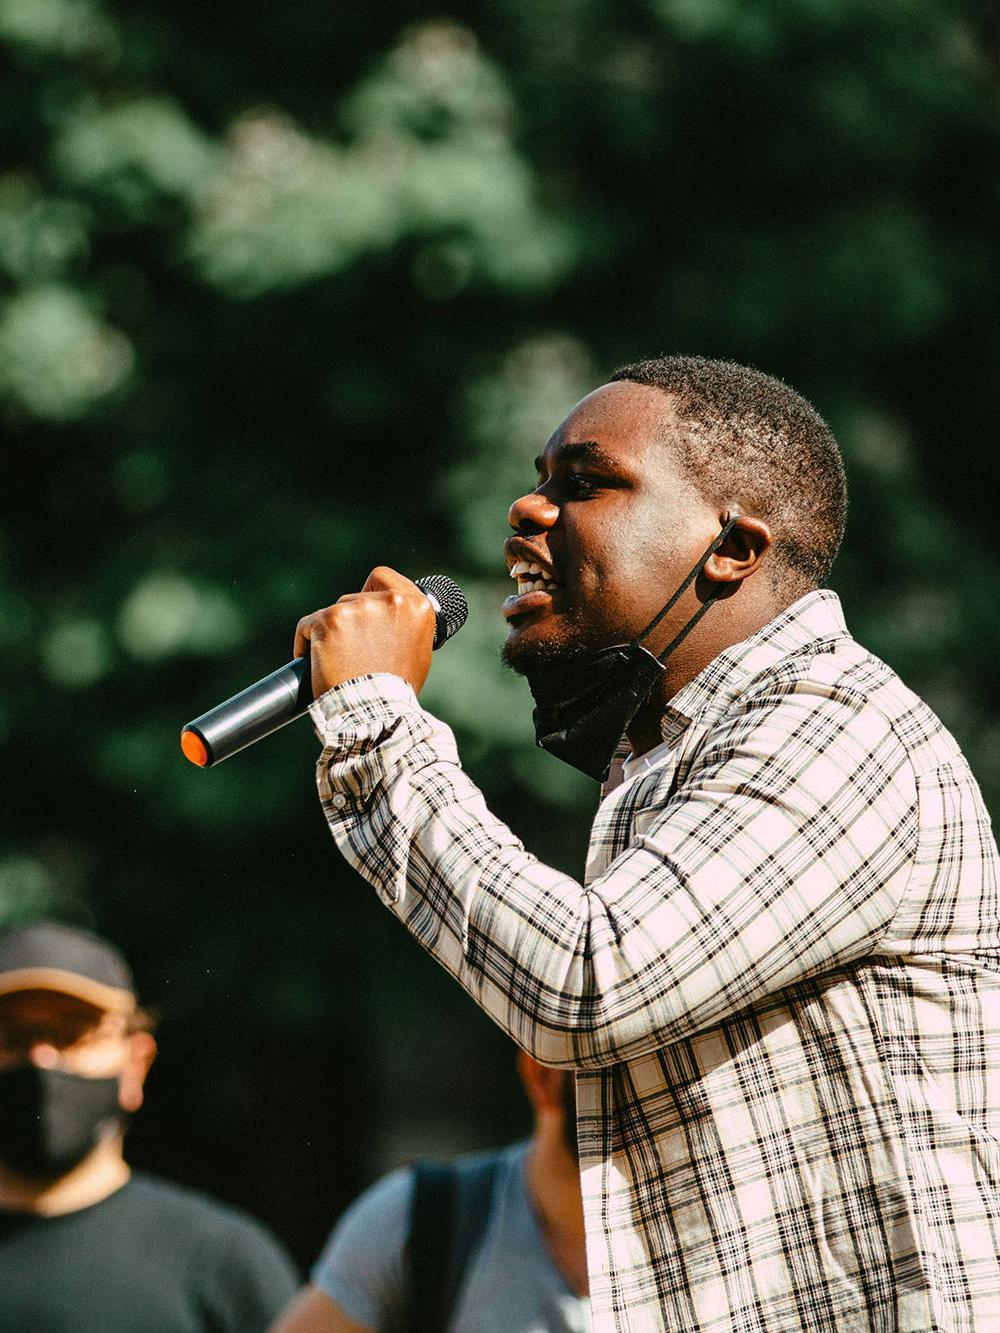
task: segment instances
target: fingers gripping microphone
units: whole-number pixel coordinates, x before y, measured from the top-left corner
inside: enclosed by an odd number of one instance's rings
[[[190,761],[202,767],[217,764],[302,715],[312,701],[310,658],[305,656],[294,660],[186,725],[181,732],[181,749]],[[467,618],[468,608],[464,594],[454,581],[443,575],[432,575],[416,580],[416,584],[429,600],[435,612],[436,622],[433,648],[437,649],[461,628]]]

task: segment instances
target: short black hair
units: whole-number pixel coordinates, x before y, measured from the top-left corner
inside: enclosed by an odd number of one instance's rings
[[[681,464],[702,493],[720,505],[730,501],[769,524],[774,540],[773,557],[793,581],[819,587],[829,573],[840,545],[846,513],[846,482],[842,458],[834,434],[812,406],[781,380],[740,364],[691,356],[664,356],[621,367],[610,379],[656,387],[670,396],[683,427],[674,442]]]

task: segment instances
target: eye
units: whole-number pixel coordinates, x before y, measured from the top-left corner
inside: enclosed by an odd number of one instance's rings
[[[566,490],[571,498],[585,498],[595,493],[601,487],[598,479],[587,474],[574,472],[567,476],[565,484]]]
[[[590,473],[560,470],[546,477],[540,475],[536,488],[537,493],[544,491],[552,495],[557,503],[563,500],[581,500],[591,498],[611,484],[605,479]]]

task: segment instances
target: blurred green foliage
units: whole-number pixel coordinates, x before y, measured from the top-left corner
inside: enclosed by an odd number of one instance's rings
[[[452,572],[470,589],[471,623],[434,665],[427,701],[458,728],[467,764],[500,813],[548,860],[579,871],[593,790],[532,748],[526,690],[498,667],[505,509],[532,477],[530,461],[566,409],[618,363],[669,349],[732,357],[780,374],[813,399],[839,433],[853,485],[851,531],[834,579],[857,635],[894,664],[960,735],[994,808],[1000,800],[1000,728],[993,696],[1000,572],[990,539],[1000,468],[997,451],[1000,265],[999,27],[994,8],[949,0],[627,0],[462,0],[437,18],[412,5],[365,13],[305,0],[296,5],[90,0],[0,0],[0,406],[6,427],[0,569],[5,821],[0,842],[0,925],[47,912],[98,926],[128,949],[148,1000],[163,1011],[162,1058],[132,1140],[136,1158],[256,1208],[308,1259],[337,1210],[374,1170],[411,1152],[502,1139],[523,1122],[504,1041],[344,870],[328,841],[312,792],[313,741],[304,724],[211,772],[197,773],[179,758],[178,726],[287,658],[296,618],[358,583],[374,563]]]

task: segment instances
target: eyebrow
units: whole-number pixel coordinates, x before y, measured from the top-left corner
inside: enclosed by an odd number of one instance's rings
[[[619,470],[621,465],[604,447],[595,441],[581,441],[559,444],[553,449],[552,460],[554,464],[562,463],[585,462],[597,464],[613,470]],[[540,474],[544,469],[544,455],[539,455],[534,461],[535,470]]]

